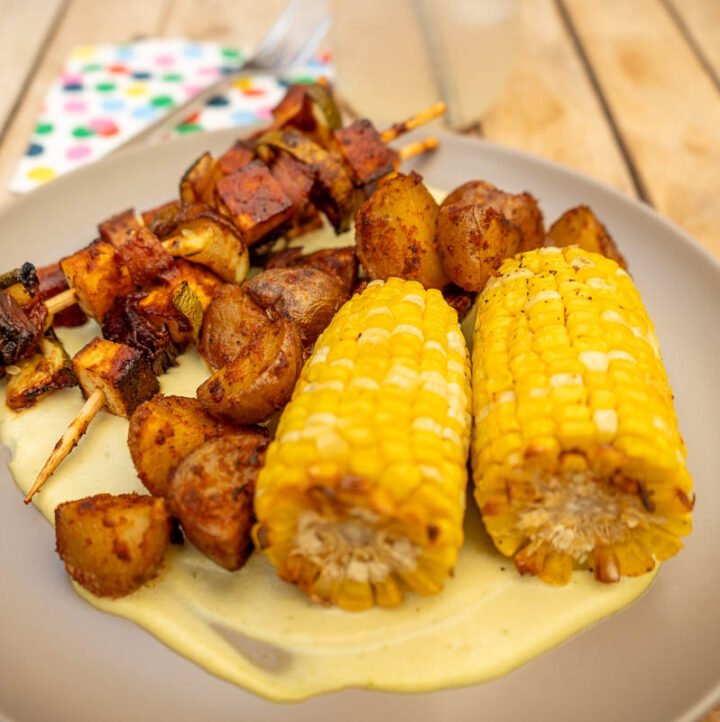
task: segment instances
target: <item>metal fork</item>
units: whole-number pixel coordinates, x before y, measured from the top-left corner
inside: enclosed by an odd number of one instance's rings
[[[285,8],[263,39],[254,53],[238,69],[222,78],[186,102],[174,108],[134,136],[113,149],[112,153],[122,149],[148,144],[160,139],[186,117],[205,104],[208,99],[224,91],[237,77],[250,71],[279,72],[309,60],[314,54],[330,25],[329,0],[289,0]]]

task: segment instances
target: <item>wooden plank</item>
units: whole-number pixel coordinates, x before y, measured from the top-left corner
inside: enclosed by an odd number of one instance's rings
[[[720,194],[720,94],[667,11],[658,0],[607,0],[601,4],[593,0],[564,0],[573,25],[589,59],[610,110],[621,133],[651,202],[665,215],[686,229],[715,253],[720,254],[720,205],[716,202]]]
[[[541,155],[586,173],[626,193],[634,194],[633,183],[601,106],[567,32],[553,0],[525,0],[521,5],[520,48],[515,68],[501,97],[483,120],[482,127],[486,138]]]
[[[39,53],[43,52],[45,42],[64,4],[63,0],[38,0],[30,4],[25,0],[4,0],[2,7],[2,23],[0,23],[0,138],[2,138],[5,125],[13,109],[20,98],[23,87],[31,74]]]
[[[4,141],[0,147],[0,203],[9,200],[11,196],[7,188],[11,178],[25,149],[47,89],[60,72],[71,50],[76,46],[109,42],[123,42],[139,35],[158,35],[170,7],[170,0],[151,2],[147,0],[123,0],[119,2],[98,2],[94,0],[72,0],[49,44],[30,82],[21,105],[8,126]],[[26,4],[34,9],[35,2]]]
[[[718,83],[720,78],[720,3],[716,0],[665,0],[671,13],[680,21],[686,31],[691,37],[691,41],[698,49],[707,63]]]

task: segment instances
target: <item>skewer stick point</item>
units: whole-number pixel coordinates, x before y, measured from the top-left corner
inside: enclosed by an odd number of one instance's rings
[[[401,135],[429,122],[443,115],[446,111],[446,105],[442,102],[438,102],[433,105],[411,116],[404,121],[394,124],[379,134],[383,143],[387,143],[395,139]]]
[[[411,158],[436,149],[439,145],[439,138],[432,136],[416,142],[408,144],[399,150],[399,157],[401,163]]]
[[[50,455],[24,500],[25,504],[29,504],[33,497],[50,477],[78,443],[93,419],[105,404],[106,398],[102,389],[95,389],[90,395],[74,420],[70,424]]]

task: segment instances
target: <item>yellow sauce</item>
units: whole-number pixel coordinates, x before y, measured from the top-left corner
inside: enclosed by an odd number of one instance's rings
[[[291,701],[347,687],[358,687],[413,692],[481,682],[506,673],[636,599],[652,583],[653,573],[613,585],[598,584],[588,572],[577,572],[567,587],[555,588],[517,574],[512,563],[496,552],[485,534],[474,502],[469,498],[465,541],[453,578],[436,598],[409,594],[401,607],[354,613],[315,605],[294,587],[279,580],[265,557],[257,551],[241,571],[229,573],[198,553],[190,543],[172,548],[159,578],[127,597],[117,600],[99,599],[75,584],[77,593],[97,608],[136,622],[170,647],[215,674],[272,700]],[[126,445],[128,421],[101,411],[76,449],[37,496],[34,503],[51,522],[58,503],[101,492],[120,493],[145,490],[137,478]],[[0,438],[12,451],[11,471],[24,495],[52,448],[83,403],[78,388],[58,391],[30,410],[15,414],[0,403]],[[179,366],[160,378],[163,393],[191,396],[208,374],[195,349],[182,355]],[[98,332],[95,324],[78,329],[60,329],[59,335],[72,355]]]

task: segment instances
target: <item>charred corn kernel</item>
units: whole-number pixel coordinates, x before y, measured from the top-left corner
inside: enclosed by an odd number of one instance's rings
[[[485,525],[499,551],[514,558],[518,571],[535,575],[552,584],[566,584],[574,567],[593,567],[596,578],[605,583],[646,572],[681,549],[680,537],[691,530],[692,486],[667,380],[654,330],[631,279],[614,261],[573,247],[539,249],[506,261],[479,299],[473,351],[473,410],[475,421],[472,455],[476,497]]]
[[[392,278],[385,283],[375,281],[341,308],[318,342],[299,379],[292,400],[285,409],[258,480],[255,499],[257,524],[253,533],[283,578],[298,585],[312,598],[353,610],[400,604],[404,587],[423,594],[437,593],[452,570],[462,541],[471,419],[468,352],[454,312],[436,289],[427,291],[417,283]],[[333,381],[333,404],[328,402],[328,380]],[[338,366],[348,373],[336,374]]]

